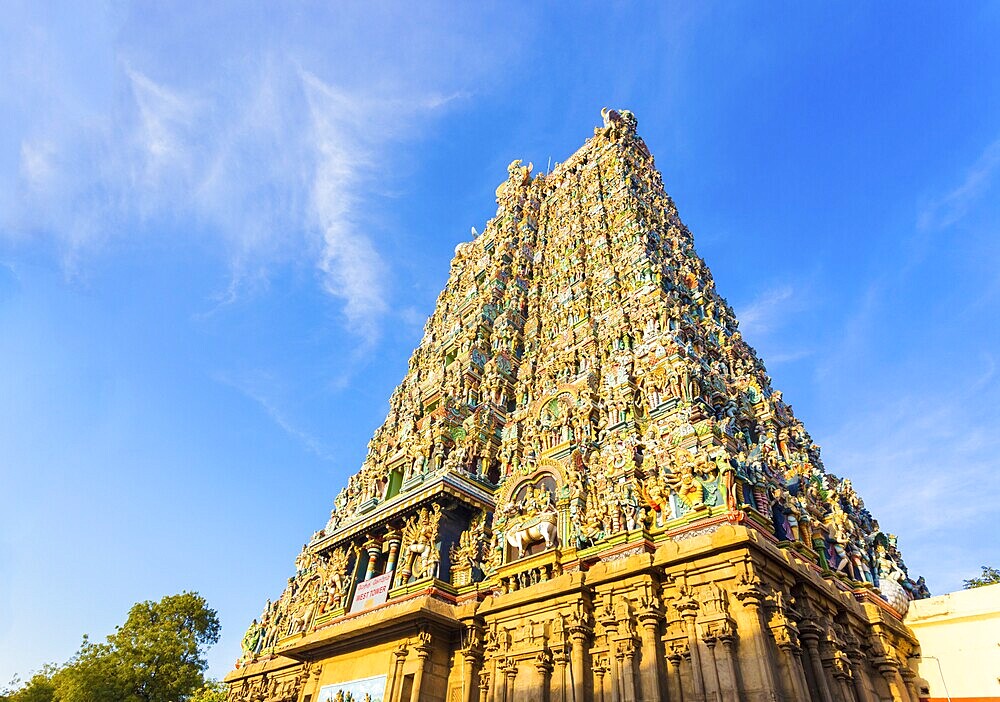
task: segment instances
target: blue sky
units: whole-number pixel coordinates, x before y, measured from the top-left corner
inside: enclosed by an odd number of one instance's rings
[[[324,523],[334,495],[359,464],[447,274],[452,249],[494,213],[493,192],[514,157],[543,166],[566,158],[593,131],[603,105],[632,109],[695,241],[779,388],[823,448],[828,470],[851,478],[885,530],[897,533],[912,574],[924,574],[935,593],[956,589],[984,563],[999,566],[1000,472],[996,456],[1000,290],[1000,2],[869,7],[811,3],[557,4],[314,4],[248,9],[240,4],[51,4],[11,1],[0,15],[0,420],[0,681],[72,655],[83,633],[101,637],[122,621],[130,604],[186,589],[199,590],[220,613],[224,637],[210,655],[211,673],[222,677],[236,657],[244,627],[281,588],[302,543]]]

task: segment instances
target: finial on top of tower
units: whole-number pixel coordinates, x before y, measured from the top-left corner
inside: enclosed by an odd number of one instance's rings
[[[603,134],[610,137],[632,135],[636,134],[637,121],[633,113],[628,110],[622,110],[620,111],[605,107],[600,111],[603,119],[603,127],[595,129],[595,134]]]

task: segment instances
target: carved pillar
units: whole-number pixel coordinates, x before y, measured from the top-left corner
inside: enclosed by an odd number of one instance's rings
[[[784,658],[787,671],[787,686],[796,700],[804,700],[809,698],[808,686],[805,676],[802,662],[797,627],[780,609],[775,614],[775,622],[772,628],[772,632],[779,650]]]
[[[617,647],[613,639],[617,633],[617,620],[614,614],[612,604],[612,595],[609,594],[606,606],[602,610],[600,621],[604,628],[605,637],[608,644],[608,657],[607,655],[610,695],[610,702],[622,702],[621,679],[621,662],[623,657]],[[585,700],[582,695],[578,700]]]
[[[696,698],[703,698],[705,694],[705,688],[695,621],[699,604],[694,598],[688,595],[684,595],[678,599],[674,606],[679,612],[685,624],[687,634],[688,648],[691,660],[692,676],[692,683]]]
[[[586,698],[585,675],[585,650],[590,634],[590,629],[582,619],[570,628],[572,681],[572,699],[576,702],[584,702]]]
[[[421,698],[422,690],[423,677],[427,659],[430,655],[432,638],[430,633],[426,629],[419,632],[419,643],[415,649],[418,657],[411,695],[411,702],[420,702]]]
[[[310,677],[313,678],[311,696],[317,699],[320,687],[320,679],[322,671],[322,666],[317,666],[312,669]],[[309,663],[306,663],[306,669],[308,669]]]
[[[622,698],[621,679],[621,654],[610,644],[611,650],[608,657],[609,665],[609,672],[610,692],[611,702],[623,702]]]
[[[490,702],[490,693],[491,671],[487,668],[484,667],[479,673],[479,702]]]
[[[706,628],[706,632],[702,638],[709,652],[709,658],[711,678],[714,685],[714,691],[711,696],[717,702],[722,702],[723,698],[722,695],[721,684],[715,652],[717,641],[716,637],[711,629]],[[707,700],[710,695],[706,695]]]
[[[816,625],[810,622],[802,627],[799,637],[805,642],[816,688],[822,702],[833,702],[832,696],[827,679],[826,673],[819,652],[819,645],[820,630]]]
[[[861,662],[861,656],[860,651],[851,651],[850,659],[853,676],[853,684],[858,702],[874,702],[866,684],[866,677]]]
[[[770,702],[777,702],[777,676],[771,654],[766,642],[769,630],[766,617],[762,606],[765,599],[765,593],[751,574],[745,574],[739,587],[734,590],[734,594],[750,613],[751,626],[749,631],[745,632],[747,641],[752,651],[766,699]]]
[[[508,658],[504,669],[505,677],[505,685],[504,702],[514,702],[514,684],[517,673],[517,665],[514,659]]]
[[[464,697],[467,702],[475,702],[478,698],[476,681],[480,678],[480,669],[482,662],[482,653],[472,650],[463,651],[463,662],[464,670],[463,679],[467,687],[465,691]]]
[[[669,656],[671,675],[671,681],[670,686],[671,694],[671,698],[677,702],[683,702],[683,685],[680,670],[680,666],[683,658],[681,645],[674,645]]]
[[[850,685],[851,673],[850,668],[845,654],[840,650],[835,648],[833,652],[833,657],[831,661],[831,667],[838,691],[837,697],[845,702],[854,702],[851,684]]]
[[[548,702],[551,700],[550,693],[551,676],[553,668],[552,662],[547,652],[544,651],[536,656],[535,661],[535,666],[541,681],[540,695],[536,698],[544,702]]]
[[[621,688],[622,702],[636,702],[637,699],[635,685],[635,644],[633,639],[630,638],[619,641],[617,645],[618,649],[619,670],[621,671]]]
[[[555,651],[553,658],[555,669],[551,687],[551,698],[552,702],[568,702],[566,692],[566,669],[569,662],[569,658],[564,644],[560,644]]]
[[[401,540],[401,535],[399,531],[395,529],[390,529],[386,537],[389,547],[389,551],[387,560],[386,569],[387,573],[395,571]]]
[[[476,702],[479,696],[477,692],[479,675],[484,659],[483,634],[483,627],[473,618],[465,622],[463,633],[463,646],[462,652],[463,664],[463,682],[465,686],[464,695],[465,702]]]
[[[905,685],[905,688],[911,700],[915,702],[919,701],[919,695],[916,683],[916,673],[904,664],[900,664],[900,673]]]
[[[651,605],[639,615],[642,645],[640,672],[642,691],[642,701],[647,702],[657,702],[661,699],[660,694],[660,661],[659,626],[661,614]]]
[[[490,694],[487,698],[489,702],[503,702],[504,696],[504,682],[502,678],[501,662],[498,655],[494,655],[490,664],[491,672],[491,677],[492,684]]]
[[[727,621],[718,634],[719,640],[722,645],[722,663],[727,675],[733,686],[733,690],[727,693],[728,697],[739,700],[742,699],[741,687],[741,683],[737,666],[737,659],[735,651],[736,641],[736,637],[731,623]]]
[[[369,557],[368,562],[363,580],[370,580],[374,575],[378,557],[381,552],[381,546],[379,542],[373,538],[369,538],[363,545],[364,550],[367,552]]]
[[[797,646],[794,651],[794,669],[799,685],[803,691],[804,699],[809,698],[809,685],[806,672],[806,665],[804,659],[804,652],[802,646]]]
[[[595,698],[596,702],[605,702],[604,687],[604,679],[607,669],[604,665],[594,666],[593,671],[596,677],[596,683]]]
[[[875,661],[879,671],[888,685],[893,702],[911,702],[909,694],[906,689],[899,672],[899,664],[894,660],[885,656],[881,656]]]
[[[402,680],[402,672],[403,666],[408,655],[408,650],[405,643],[397,647],[393,652],[393,664],[389,686],[389,693],[388,698],[389,702],[397,702],[399,697]]]

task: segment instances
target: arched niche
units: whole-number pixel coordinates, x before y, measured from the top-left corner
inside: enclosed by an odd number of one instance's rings
[[[497,506],[499,519],[495,523],[499,528],[503,542],[504,564],[559,546],[566,521],[566,500],[559,498],[566,483],[566,475],[564,467],[560,462],[552,459],[541,459],[533,471],[507,480],[498,495]]]

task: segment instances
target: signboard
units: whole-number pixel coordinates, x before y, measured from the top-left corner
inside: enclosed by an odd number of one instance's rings
[[[387,675],[378,676],[323,686],[320,690],[317,702],[383,702]]]
[[[359,612],[386,602],[393,573],[389,572],[358,583],[349,613]]]

